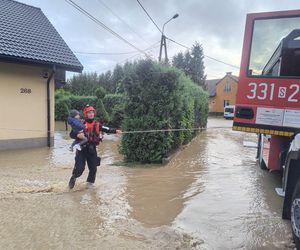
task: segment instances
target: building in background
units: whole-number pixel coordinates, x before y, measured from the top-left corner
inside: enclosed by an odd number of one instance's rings
[[[50,146],[53,144],[54,128],[54,86],[65,79],[65,71],[81,72],[84,68],[79,61],[43,13],[41,9],[11,0],[0,0],[0,91],[0,150],[5,149],[46,146]]]
[[[231,72],[227,72],[225,76],[223,78],[219,79],[206,80],[206,84],[209,95],[209,114],[214,115],[223,115],[224,111],[224,107],[230,105],[235,105],[236,101],[237,87],[238,81],[238,77],[233,75],[232,74]]]

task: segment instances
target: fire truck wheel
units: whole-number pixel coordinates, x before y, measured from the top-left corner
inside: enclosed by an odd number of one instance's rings
[[[300,178],[299,178],[296,184],[293,194],[292,198],[291,211],[291,222],[293,237],[297,249],[300,249]]]
[[[260,168],[263,170],[267,170],[266,164],[265,163],[263,159],[263,153],[262,142],[263,144],[261,137],[259,137],[258,140],[257,156],[258,163]]]
[[[262,170],[267,170],[267,168],[265,162],[263,160],[259,162],[259,165]]]

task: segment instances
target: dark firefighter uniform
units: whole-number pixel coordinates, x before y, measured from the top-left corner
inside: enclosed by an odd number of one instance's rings
[[[92,119],[85,118],[84,124],[86,128],[84,129],[84,133],[88,141],[85,145],[83,145],[81,151],[76,151],[75,161],[75,165],[73,171],[72,176],[69,183],[69,187],[72,189],[75,184],[76,178],[80,177],[84,171],[86,163],[87,163],[89,170],[88,178],[87,179],[87,183],[94,183],[96,178],[97,166],[100,166],[100,157],[97,156],[96,146],[98,146],[101,140],[100,135],[101,132],[116,134],[116,129],[107,127],[106,126],[102,126],[100,122]],[[84,110],[84,116],[87,117],[86,114],[91,111],[96,111],[92,106],[87,106]]]

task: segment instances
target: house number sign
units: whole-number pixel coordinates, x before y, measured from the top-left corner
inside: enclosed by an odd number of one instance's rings
[[[25,94],[31,94],[32,92],[33,91],[29,88],[20,88],[20,93]]]

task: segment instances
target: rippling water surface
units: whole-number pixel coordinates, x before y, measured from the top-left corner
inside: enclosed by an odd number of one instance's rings
[[[123,157],[118,153],[119,138],[114,135],[107,136],[99,149],[102,160],[102,164],[98,171],[94,188],[86,190],[85,181],[87,171],[77,182],[74,190],[68,191],[67,184],[73,167],[74,153],[67,151],[72,141],[68,138],[68,132],[58,129],[64,127],[58,123],[55,135],[55,147],[51,149],[46,148],[6,151],[0,152],[0,214],[1,218],[0,231],[0,249],[288,249],[292,248],[289,222],[281,219],[282,199],[275,194],[274,188],[280,185],[280,176],[260,170],[255,161],[255,149],[243,147],[243,140],[256,141],[255,135],[233,132],[230,127],[233,121],[213,118],[209,120],[209,128],[194,139],[192,143],[176,154],[166,166],[120,166]]]

